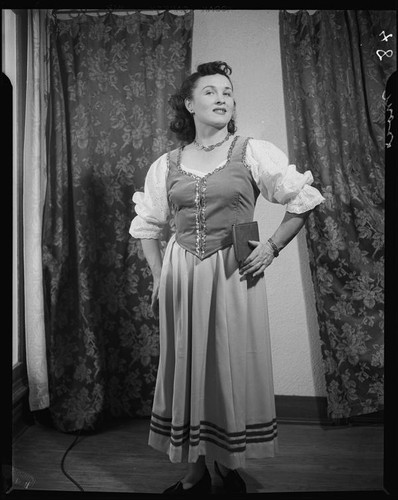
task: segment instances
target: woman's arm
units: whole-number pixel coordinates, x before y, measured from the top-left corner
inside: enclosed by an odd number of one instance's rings
[[[283,249],[299,232],[302,228],[311,211],[310,210],[301,214],[294,214],[287,211],[280,225],[274,233],[271,238],[279,250]]]
[[[159,239],[141,239],[142,248],[145,257],[151,270],[153,278],[153,287],[151,303],[152,310],[156,315],[158,312],[158,297],[160,278],[161,271],[162,265],[162,258],[160,248]]]
[[[270,265],[274,258],[274,250],[268,241],[264,243],[256,241],[248,241],[254,249],[245,262],[243,267],[240,269],[240,273],[244,275],[253,273],[253,276],[260,274]],[[271,237],[278,250],[282,249],[297,235],[304,225],[307,218],[312,210],[310,210],[301,214],[295,214],[286,212],[284,217],[280,225]]]

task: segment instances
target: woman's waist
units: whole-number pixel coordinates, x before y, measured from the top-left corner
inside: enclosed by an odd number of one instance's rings
[[[203,225],[197,223],[189,227],[179,227],[178,223],[176,226],[175,239],[180,246],[197,256],[201,260],[220,250],[230,246],[233,244],[232,230],[232,225],[238,223],[251,221],[252,219],[245,218],[247,219],[236,219],[231,223],[221,226]]]

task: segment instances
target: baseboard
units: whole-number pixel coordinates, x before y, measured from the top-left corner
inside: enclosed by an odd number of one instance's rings
[[[384,415],[382,411],[371,414],[336,420],[328,417],[327,410],[327,398],[323,397],[280,395],[275,395],[276,415],[278,423],[323,425],[362,425],[383,424],[384,420]],[[17,379],[13,384],[13,401],[12,424],[12,430],[13,442],[27,428],[33,423],[32,415],[28,408],[28,386],[26,381],[22,379]]]
[[[327,398],[323,397],[279,395],[275,395],[275,399],[277,420],[281,423],[311,424],[340,426],[345,425],[381,425],[384,421],[384,412],[381,411],[370,414],[362,415],[341,419],[332,419],[328,417],[327,408]]]
[[[330,423],[327,414],[327,402],[326,397],[298,396],[290,395],[275,395],[276,414],[278,422],[285,423],[318,424],[324,425]]]

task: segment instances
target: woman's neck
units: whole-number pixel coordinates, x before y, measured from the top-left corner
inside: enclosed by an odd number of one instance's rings
[[[208,146],[218,142],[222,140],[227,136],[228,132],[227,125],[221,129],[207,128],[202,129],[197,127],[196,132],[195,141],[204,146]]]

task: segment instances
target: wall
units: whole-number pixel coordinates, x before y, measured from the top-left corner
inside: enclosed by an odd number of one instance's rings
[[[233,69],[232,77],[237,105],[238,134],[270,141],[288,154],[280,54],[278,10],[195,10],[192,53],[193,70],[199,63],[217,60],[226,61]],[[288,246],[266,271],[266,280],[269,308],[275,391],[276,395],[326,396],[320,349],[319,330],[316,313],[314,295],[304,234],[304,230]],[[285,211],[285,207],[272,204],[260,197],[254,214],[260,225],[260,238],[268,238],[280,223]]]

